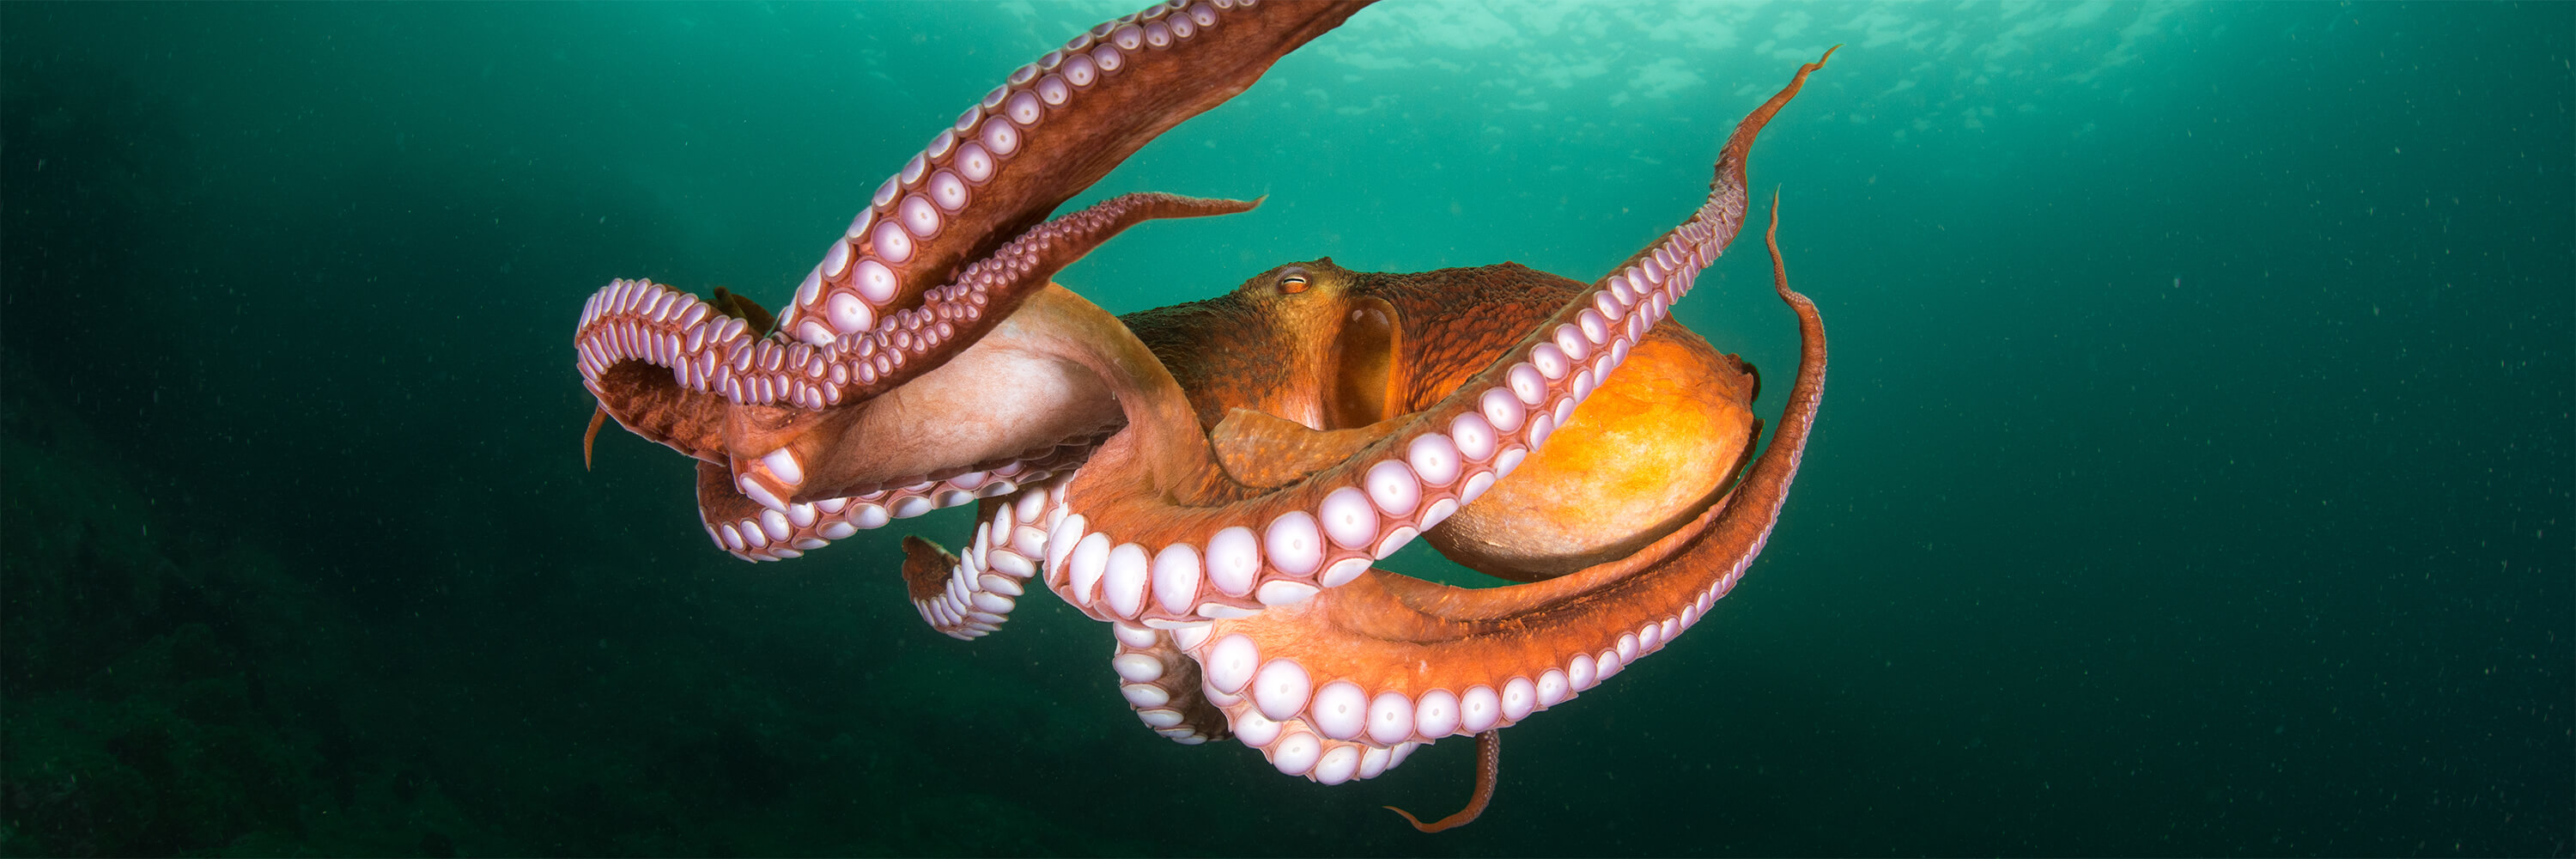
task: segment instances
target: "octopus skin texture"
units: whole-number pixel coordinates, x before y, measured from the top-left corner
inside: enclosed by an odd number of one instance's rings
[[[1255,203],[1138,193],[1048,217],[1155,136],[1249,87],[1275,60],[1336,26],[1365,4],[1179,0],[1096,26],[1013,73],[887,180],[777,313],[721,288],[706,300],[648,280],[616,280],[590,297],[575,332],[576,366],[603,417],[695,460],[703,528],[716,547],[751,561],[784,560],[937,508],[975,504],[976,527],[956,552],[907,536],[901,568],[909,598],[933,629],[966,640],[996,632],[1027,592],[1041,587],[1111,627],[1117,688],[1149,728],[1182,744],[1232,739],[1259,750],[1279,771],[1329,784],[1378,775],[1422,745],[1461,734],[1479,737],[1478,787],[1467,811],[1421,827],[1431,832],[1470,821],[1493,794],[1501,729],[1575,697],[1691,628],[1741,577],[1775,525],[1821,399],[1825,337],[1813,304],[1774,275],[1802,333],[1801,361],[1774,437],[1762,448],[1755,369],[1666,318],[1746,218],[1745,159],[1757,133],[1825,60],[1805,65],[1723,142],[1706,203],[1599,279],[1582,283],[1511,264],[1415,273],[1353,272],[1324,259],[1282,265],[1209,299],[1115,317],[1050,278],[1087,252],[1146,219],[1241,213]],[[1515,583],[1490,589],[1444,586],[1372,566],[1418,537],[1458,562]]]

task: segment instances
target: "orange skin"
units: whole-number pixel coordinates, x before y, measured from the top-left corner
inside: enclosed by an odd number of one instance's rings
[[[1260,731],[1283,772],[1392,766],[1390,756],[1459,732],[1481,734],[1476,798],[1467,811],[1417,827],[1435,831],[1471,821],[1495,792],[1497,735],[1482,728],[1379,740],[1326,726],[1322,694],[1273,721],[1216,679],[1215,642],[1253,642],[1268,666],[1300,667],[1318,687],[1431,701],[1505,689],[1496,729],[1572,696],[1650,651],[1707,612],[1734,585],[1766,541],[1797,469],[1821,397],[1825,337],[1812,302],[1774,284],[1797,317],[1803,348],[1776,437],[1753,457],[1760,425],[1751,368],[1656,314],[1679,297],[1738,231],[1748,208],[1745,159],[1758,132],[1824,61],[1804,65],[1784,89],[1738,124],[1716,162],[1710,196],[1676,226],[1585,285],[1511,264],[1415,274],[1356,273],[1319,261],[1280,267],[1214,299],[1118,318],[1050,281],[1057,271],[1136,222],[1248,210],[1255,203],[1145,194],[1046,220],[1060,206],[1163,131],[1249,87],[1276,59],[1339,24],[1362,3],[1161,6],[1076,41],[1124,64],[1078,73],[1062,51],[1024,71],[914,164],[972,174],[930,227],[896,217],[891,195],[865,213],[776,318],[741,295],[700,302],[656,283],[619,281],[593,295],[575,338],[582,381],[621,427],[697,460],[697,495],[710,537],[746,559],[785,559],[900,516],[981,499],[980,522],[992,526],[1013,502],[1039,511],[966,554],[1118,624],[1123,691],[1159,733],[1189,743]],[[1207,551],[1227,532],[1305,520],[1304,571],[1265,566],[1258,593],[1216,591],[1217,576],[1153,576],[1199,589],[1114,609],[1102,575],[1123,575],[1132,601],[1139,552]],[[1455,481],[1422,477],[1410,513],[1387,506],[1374,531],[1334,501],[1379,488],[1363,475],[1405,463],[1410,445],[1477,437],[1458,422],[1505,407]],[[951,634],[984,635],[1010,604],[938,617],[922,602],[997,576],[926,541],[907,539],[904,577],[925,618]],[[1496,588],[1455,588],[1370,568],[1420,524],[1437,549],[1473,568],[1522,583]],[[893,278],[882,294],[850,312],[864,268]],[[1321,545],[1314,514],[1339,509],[1336,545]],[[1480,406],[1479,397],[1517,397],[1533,406]]]

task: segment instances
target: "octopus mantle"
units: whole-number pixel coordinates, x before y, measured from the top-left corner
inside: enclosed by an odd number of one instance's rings
[[[1426,830],[1471,820],[1492,792],[1500,729],[1572,698],[1674,640],[1735,585],[1768,536],[1795,474],[1822,390],[1825,338],[1813,304],[1776,280],[1802,334],[1802,359],[1775,437],[1757,457],[1756,373],[1666,318],[1744,223],[1746,156],[1758,132],[1824,61],[1806,65],[1724,141],[1706,203],[1602,277],[1584,284],[1509,264],[1411,274],[1353,273],[1325,259],[1277,267],[1216,298],[1114,318],[1049,278],[1141,220],[1240,213],[1254,203],[1137,193],[1050,220],[1047,216],[1157,135],[1249,86],[1279,57],[1339,24],[1361,4],[1177,0],[1093,28],[1017,71],[912,157],[826,251],[779,315],[720,288],[707,300],[645,280],[616,280],[589,299],[576,330],[577,366],[601,413],[695,460],[703,527],[717,547],[749,560],[782,560],[935,508],[976,504],[977,528],[959,553],[907,536],[902,571],[912,601],[932,628],[968,640],[996,631],[1034,583],[1112,627],[1119,689],[1148,727],[1180,743],[1233,739],[1260,750],[1281,772],[1330,784],[1380,774],[1420,745],[1460,734],[1480,737],[1479,788],[1468,809]],[[1483,590],[1438,585],[1371,566],[1418,537],[1467,566],[1519,582]]]

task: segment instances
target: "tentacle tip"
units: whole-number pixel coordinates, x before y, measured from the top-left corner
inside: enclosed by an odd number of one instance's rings
[[[1268,198],[1265,194],[1249,200],[1223,198],[1213,201],[1219,204],[1219,214],[1238,214],[1251,211],[1259,207]]]
[[[1419,831],[1426,832],[1436,832],[1440,829],[1425,824],[1415,816],[1404,810],[1395,806],[1389,805],[1382,807],[1399,815]]]
[[[595,405],[594,412],[589,421],[582,440],[582,451],[585,473],[592,470],[595,441],[607,415],[603,406]]]
[[[908,558],[921,557],[933,562],[951,564],[955,563],[955,558],[939,544],[916,535],[906,534],[900,541],[901,548]],[[939,571],[944,574],[946,570]]]
[[[1824,53],[1815,63],[1816,67],[1821,67],[1825,65],[1833,54],[1843,45],[1839,43],[1828,48]]]
[[[901,576],[905,581],[909,595],[916,600],[938,595],[943,591],[952,572],[958,569],[959,559],[936,543],[909,533],[902,538],[901,547],[905,556],[901,569]]]

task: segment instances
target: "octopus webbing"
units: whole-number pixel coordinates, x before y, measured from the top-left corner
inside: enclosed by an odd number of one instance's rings
[[[1348,271],[1325,259],[1278,266],[1215,298],[1115,317],[1050,278],[1142,220],[1241,213],[1255,202],[1131,193],[1050,220],[1049,215],[1162,132],[1246,89],[1280,57],[1338,25],[1365,3],[1175,0],[1092,28],[1013,73],[889,177],[776,314],[721,288],[708,300],[647,280],[615,280],[590,298],[574,335],[578,369],[602,416],[696,460],[702,524],[716,547],[751,561],[783,560],[936,508],[976,504],[976,527],[959,552],[907,536],[901,568],[909,596],[929,626],[964,640],[996,632],[1034,582],[1111,628],[1118,687],[1147,727],[1184,744],[1231,738],[1259,750],[1281,772],[1331,784],[1378,775],[1422,745],[1460,734],[1479,737],[1479,786],[1469,808],[1424,830],[1470,821],[1493,793],[1500,729],[1575,697],[1689,630],[1741,577],[1776,523],[1820,402],[1826,345],[1815,305],[1788,287],[1774,242],[1775,288],[1799,322],[1801,361],[1774,438],[1757,456],[1756,371],[1666,318],[1744,224],[1746,158],[1757,134],[1825,60],[1804,65],[1724,141],[1705,203],[1603,276],[1586,284],[1510,264],[1405,274]],[[1419,537],[1459,563],[1516,583],[1480,589],[1437,584],[1372,566]]]

